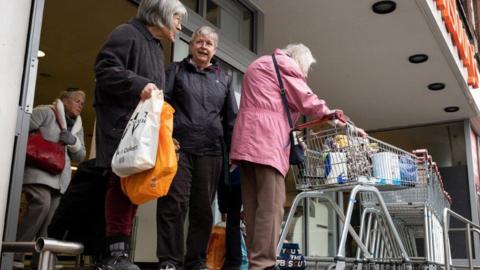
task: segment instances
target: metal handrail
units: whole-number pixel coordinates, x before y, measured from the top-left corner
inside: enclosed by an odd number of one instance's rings
[[[83,245],[79,243],[61,241],[53,239],[44,238],[40,238],[35,242],[2,242],[2,252],[6,252],[10,253],[21,252],[21,253],[28,252],[36,252],[40,254],[38,266],[38,270],[55,270],[55,255],[59,253],[74,255],[78,255],[82,253],[84,249]]]
[[[468,268],[472,270],[476,268],[473,264],[473,259],[472,244],[471,233],[474,232],[480,235],[480,225],[476,224],[457,213],[446,207],[443,212],[443,235],[444,239],[445,259],[445,270],[450,270],[451,265],[450,262],[451,257],[449,235],[449,226],[448,217],[450,216],[463,223],[466,224],[466,228],[461,230],[466,230],[467,244],[468,264]],[[457,231],[460,229],[456,228],[451,231]]]

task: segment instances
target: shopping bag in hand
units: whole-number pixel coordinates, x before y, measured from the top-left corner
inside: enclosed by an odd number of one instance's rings
[[[121,177],[125,177],[133,174],[153,168],[155,165],[159,131],[160,125],[160,116],[164,100],[163,90],[155,90],[149,99],[140,102],[133,113],[125,129],[121,140],[112,160],[112,169],[115,174]]]
[[[207,249],[207,260],[206,264],[208,269],[213,270],[220,270],[222,267],[225,259],[226,249],[225,243],[226,239],[226,231],[225,224],[226,223],[222,222],[215,225],[212,230],[208,244]]]
[[[173,116],[174,110],[172,106],[165,102],[161,114],[161,123],[158,142],[155,167],[151,169],[122,178],[121,179],[121,186],[123,191],[129,198],[132,203],[139,205],[151,200],[156,199],[167,194],[177,170],[177,161],[175,149],[172,136],[173,130]]]

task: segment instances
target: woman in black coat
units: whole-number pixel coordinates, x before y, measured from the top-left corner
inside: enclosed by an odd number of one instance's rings
[[[107,246],[107,257],[104,262],[105,269],[122,269],[135,270],[140,269],[128,260],[129,240],[133,221],[137,208],[122,192],[119,179],[111,170],[111,161],[129,119],[139,101],[150,98],[151,92],[158,88],[163,89],[165,77],[164,70],[164,53],[160,40],[174,41],[177,33],[181,28],[181,22],[188,12],[179,0],[141,0],[136,18],[115,28],[98,54],[95,65],[96,84],[94,105],[96,112],[96,150],[97,166],[105,169],[109,179],[106,196],[105,207]]]

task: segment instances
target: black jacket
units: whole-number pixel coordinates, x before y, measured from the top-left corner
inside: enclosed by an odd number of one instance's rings
[[[96,113],[96,157],[98,166],[107,168],[111,166],[111,160],[130,117],[140,99],[140,94],[147,83],[151,82],[156,84],[158,88],[163,89],[165,80],[164,57],[163,49],[160,42],[151,35],[144,23],[135,18],[127,23],[119,26],[113,30],[97,56],[95,68],[96,83],[94,105]]]
[[[166,88],[165,95],[166,100],[175,108],[173,137],[177,139],[180,143],[181,151],[197,155],[222,155],[222,139],[226,142],[227,147],[229,147],[235,119],[238,109],[231,83],[231,77],[224,73],[214,61],[213,65],[203,70],[198,70],[191,62],[191,58],[189,57],[178,63],[173,63],[166,74],[169,81]]]

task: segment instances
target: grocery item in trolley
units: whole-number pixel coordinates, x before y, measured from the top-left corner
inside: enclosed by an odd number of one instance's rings
[[[376,153],[372,155],[373,176],[377,178],[377,183],[384,185],[384,184],[391,185],[400,185],[400,171],[399,158],[397,154],[390,152],[379,152],[381,153]]]
[[[417,180],[417,162],[410,156],[406,155],[403,155],[399,156],[399,161],[400,177],[403,183],[404,183],[409,186],[413,186]]]
[[[347,181],[348,172],[347,163],[347,157],[346,153],[338,152],[330,152],[325,154],[324,162],[326,182],[328,184],[332,184],[337,183],[342,184]]]

